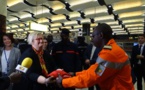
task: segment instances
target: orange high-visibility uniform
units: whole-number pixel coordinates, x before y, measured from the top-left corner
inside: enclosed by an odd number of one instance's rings
[[[96,63],[91,66],[88,70],[85,70],[81,72],[76,73],[76,76],[69,78],[63,79],[62,82],[62,86],[65,88],[73,87],[74,88],[83,88],[92,86],[96,84],[98,84],[100,86],[101,90],[134,90],[134,87],[132,82],[131,73],[131,69],[127,54],[118,46],[114,40],[115,39],[111,39],[104,47],[100,52],[98,55],[98,58],[96,59]]]

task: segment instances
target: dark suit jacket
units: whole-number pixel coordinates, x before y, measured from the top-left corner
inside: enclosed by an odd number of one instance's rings
[[[20,58],[20,62],[18,63],[20,63],[25,59],[23,58],[29,57],[33,60],[32,65],[28,70],[26,74],[27,75],[23,75],[23,79],[22,82],[24,83],[19,82],[22,84],[18,86],[22,86],[18,89],[13,89],[16,90],[54,90],[49,88],[51,87],[48,87],[47,89],[46,85],[44,85],[37,83],[37,80],[40,75],[43,75],[44,76],[42,72],[42,67],[41,69],[40,62],[38,56],[32,48],[31,46],[30,48],[25,51]],[[45,62],[46,66],[46,67],[48,71],[48,73],[50,73],[56,69],[55,67],[56,67],[53,61],[49,55],[50,54],[46,54],[44,51],[43,58]],[[30,89],[31,88],[33,89]]]
[[[132,50],[131,59],[131,65],[132,67],[136,67],[138,64],[139,59],[136,58],[136,56],[140,54],[139,47],[139,45],[135,45],[137,46],[133,46]],[[143,59],[141,60],[141,64],[144,68],[145,66],[145,58]],[[142,55],[145,57],[145,47],[144,45]]]
[[[10,81],[9,77],[0,77],[0,90],[4,90],[9,87],[10,83]]]
[[[91,53],[93,46],[91,43],[87,48],[84,55],[85,60],[88,59],[90,60],[90,65],[91,64],[94,64],[95,63],[98,56],[98,52],[99,53],[101,49],[100,48],[96,48],[96,49],[93,55],[92,59],[91,61],[90,59]]]

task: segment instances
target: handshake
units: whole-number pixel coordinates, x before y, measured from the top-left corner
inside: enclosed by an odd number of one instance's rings
[[[49,84],[53,84],[51,83],[55,84],[54,83],[60,87],[62,87],[61,82],[62,84],[62,79],[71,77],[72,75],[70,73],[66,73],[65,71],[61,69],[58,69],[54,71],[49,74],[47,79],[45,81],[46,86]]]

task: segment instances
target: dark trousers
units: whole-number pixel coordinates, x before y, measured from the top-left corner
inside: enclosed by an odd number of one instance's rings
[[[134,68],[134,72],[137,78],[137,88],[138,90],[142,90],[142,79],[143,77],[145,81],[145,70],[144,72],[145,68],[144,70],[142,65],[136,65]]]
[[[94,86],[90,87],[89,86],[88,90],[94,90]],[[97,90],[101,90],[98,85],[95,85],[96,89]]]

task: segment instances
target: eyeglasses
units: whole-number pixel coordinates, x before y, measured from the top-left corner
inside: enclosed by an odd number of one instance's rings
[[[44,42],[42,43],[46,43],[48,42]]]
[[[39,41],[44,39],[42,38],[37,38],[34,40],[39,40]]]

